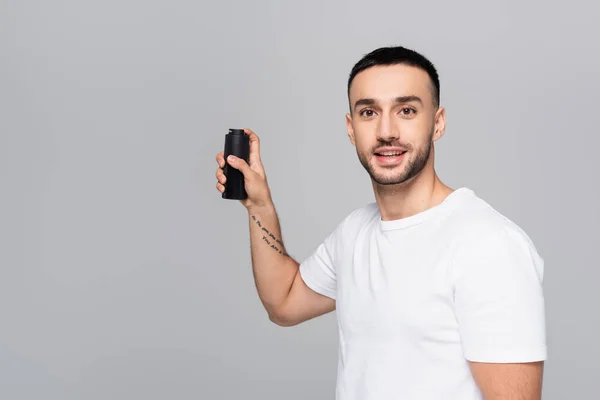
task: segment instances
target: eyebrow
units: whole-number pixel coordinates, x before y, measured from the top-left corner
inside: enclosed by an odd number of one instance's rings
[[[417,96],[413,95],[409,95],[407,96],[399,96],[394,99],[394,103],[398,104],[400,103],[417,102],[423,104],[422,99]],[[377,103],[376,99],[368,98],[361,98],[355,102],[354,107],[355,111],[358,106],[365,105],[373,105]]]

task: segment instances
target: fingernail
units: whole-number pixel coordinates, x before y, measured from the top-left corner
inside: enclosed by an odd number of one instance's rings
[[[233,155],[229,155],[228,157],[228,161],[232,162],[235,161],[235,157]]]

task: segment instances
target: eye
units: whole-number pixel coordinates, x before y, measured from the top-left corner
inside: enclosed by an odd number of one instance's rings
[[[359,114],[364,117],[372,117],[374,115],[374,111],[370,109],[363,109],[365,110],[361,110]]]
[[[401,114],[404,115],[408,116],[412,114],[416,113],[416,110],[412,108],[408,107],[405,107],[400,110]]]

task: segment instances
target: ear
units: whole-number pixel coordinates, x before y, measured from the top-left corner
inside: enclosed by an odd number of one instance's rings
[[[439,107],[437,113],[436,111],[434,130],[433,140],[434,142],[438,140],[444,135],[446,127],[446,117],[445,108],[441,107]]]
[[[346,126],[348,134],[349,139],[353,146],[356,146],[354,134],[354,130],[352,124],[352,118],[351,114],[347,113],[346,116]]]

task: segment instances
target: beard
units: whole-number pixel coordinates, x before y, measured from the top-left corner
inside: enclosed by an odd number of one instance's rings
[[[434,130],[432,129],[425,146],[419,149],[412,159],[405,159],[406,163],[403,162],[398,166],[387,168],[388,171],[380,171],[386,167],[378,167],[379,171],[377,171],[370,161],[377,148],[384,146],[391,146],[398,145],[393,143],[381,142],[372,150],[366,154],[360,153],[357,147],[357,154],[362,165],[368,173],[373,181],[381,185],[390,185],[401,184],[410,180],[419,174],[424,168],[430,156],[432,145],[432,141]],[[406,155],[413,152],[413,147],[408,145],[403,146],[407,149]]]

